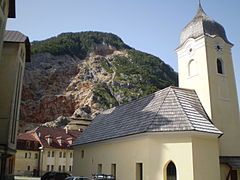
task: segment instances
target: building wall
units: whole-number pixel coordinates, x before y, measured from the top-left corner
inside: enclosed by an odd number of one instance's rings
[[[8,10],[9,12],[8,6],[9,8],[9,1],[7,0],[2,0],[0,4],[0,62],[2,58],[1,57],[2,51],[3,39],[3,35],[5,28],[8,15]]]
[[[84,176],[91,177],[92,174],[98,173],[99,164],[102,164],[102,173],[107,174],[111,174],[111,165],[116,163],[116,178],[119,180],[136,180],[137,177],[136,172],[136,163],[142,163],[143,167],[143,180],[150,180],[155,179],[162,180],[166,180],[166,167],[170,161],[174,162],[177,170],[177,178],[179,179],[190,180],[201,179],[200,174],[195,172],[194,165],[197,165],[200,172],[207,172],[204,176],[204,180],[219,180],[220,176],[219,171],[215,168],[206,169],[206,163],[208,167],[218,167],[218,158],[217,139],[205,139],[201,141],[191,137],[186,137],[177,136],[179,137],[159,136],[147,137],[127,139],[117,142],[100,143],[78,146],[74,147],[73,175]],[[203,162],[200,160],[205,152],[209,152],[212,156],[205,157]],[[193,155],[194,153],[202,154],[200,156]],[[213,146],[207,147],[212,143],[216,144]],[[197,147],[201,147],[199,151],[196,150]]]
[[[219,150],[218,141],[215,139],[210,139],[195,137],[192,138],[193,156],[194,178],[194,180],[216,179],[220,179],[220,174],[219,155]],[[211,173],[211,171],[213,172],[215,173]],[[208,159],[211,158],[211,160]]]
[[[206,55],[205,40],[202,36],[201,38],[196,39],[196,40],[191,38],[181,47],[177,50],[178,55],[178,59],[179,81],[179,87],[184,88],[194,89],[199,97],[206,111],[210,118],[212,117],[211,113],[210,92],[209,88],[209,83],[208,68]],[[189,75],[189,66],[192,60],[194,61],[196,65],[195,68],[190,70],[191,71],[192,71]]]
[[[210,91],[211,101],[212,119],[219,129],[223,131],[224,133],[220,140],[220,152],[221,156],[240,156],[240,143],[235,141],[240,137],[240,130],[239,132],[240,127],[239,108],[236,87],[232,58],[231,51],[231,45],[224,42],[221,38],[217,37],[213,39],[207,36],[206,41],[206,46],[209,47],[207,53],[209,71],[209,75]],[[224,63],[224,74],[217,73],[216,62],[218,58],[222,59]],[[222,53],[217,53],[215,49],[216,43],[220,43],[223,48]]]
[[[44,148],[42,151],[41,149],[40,172],[41,175],[45,173],[46,172],[51,171],[66,172],[70,173],[72,172],[73,158],[73,150],[65,149],[52,149]],[[60,171],[59,166],[61,166],[61,170]],[[65,152],[65,156],[64,158],[64,154]],[[72,158],[71,156],[72,153]],[[53,170],[52,168],[53,165]],[[64,169],[65,166],[65,171]],[[61,157],[60,155],[61,153]],[[71,169],[70,167],[71,165]]]
[[[1,122],[0,131],[0,144],[4,144],[10,148],[10,149],[15,150],[16,148],[16,137],[18,117],[20,104],[23,74],[24,70],[25,60],[25,45],[17,43],[4,43],[3,54],[2,59],[0,62],[0,83],[5,87],[0,89],[0,118]]]
[[[20,150],[17,150],[17,152],[15,156],[15,169],[14,174],[17,175],[33,175],[34,168],[36,170],[38,170],[39,166],[39,151]]]
[[[240,135],[240,125],[239,110],[233,66],[231,52],[231,45],[226,43],[219,37],[213,37],[203,36],[196,39],[190,39],[177,50],[178,55],[179,73],[179,86],[183,88],[188,88],[195,89],[207,113],[217,128],[218,128],[224,133],[220,140],[220,156],[240,156],[240,143],[235,141]],[[224,61],[224,73],[220,75],[217,71],[217,61],[218,57]],[[190,68],[194,72],[189,74],[189,65],[192,59],[196,62],[195,68]],[[216,47],[219,43],[223,48],[222,52],[217,52]]]

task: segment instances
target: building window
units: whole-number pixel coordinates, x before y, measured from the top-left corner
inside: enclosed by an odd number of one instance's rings
[[[137,163],[136,166],[136,180],[143,180],[143,163]]]
[[[168,165],[166,169],[166,172],[167,180],[177,180],[176,168],[173,162],[171,161]]]
[[[71,151],[70,156],[71,159],[73,157],[73,153]]]
[[[188,76],[193,76],[197,75],[197,64],[195,60],[190,60],[188,64]]]
[[[30,166],[27,166],[27,170],[30,171]]]
[[[63,152],[63,158],[66,158],[66,152]]]
[[[61,165],[59,165],[59,169],[58,169],[60,173],[61,171]]]
[[[30,141],[27,141],[26,144],[26,148],[29,149],[30,147]]]
[[[37,150],[38,146],[38,142],[34,142],[34,146]]]
[[[63,169],[62,169],[64,173],[65,171],[65,165],[63,165]]]
[[[29,151],[29,160],[31,157],[31,153]]]
[[[59,152],[59,156],[61,159],[62,155],[62,152]]]
[[[54,165],[51,165],[51,171],[54,171]]]
[[[97,174],[98,172],[98,174],[102,174],[102,164],[98,164]]]
[[[217,61],[217,72],[220,74],[224,74],[224,65],[223,60],[222,60],[218,58]]]
[[[27,158],[28,153],[25,153],[25,158]]]
[[[47,171],[50,171],[50,165],[47,165]]]
[[[54,157],[54,151],[52,151],[52,157]]]
[[[81,153],[81,157],[83,160],[84,156],[84,150],[82,150]]]
[[[38,159],[38,155],[39,154],[35,153],[35,159]]]
[[[111,164],[111,176],[112,174],[115,178],[116,180],[116,164]]]
[[[70,164],[69,169],[70,173],[72,170],[72,166]]]
[[[50,157],[50,151],[48,151],[48,157]]]

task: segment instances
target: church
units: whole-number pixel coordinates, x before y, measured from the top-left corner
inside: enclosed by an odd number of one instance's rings
[[[240,124],[238,100],[231,53],[232,43],[228,40],[223,26],[207,16],[200,4],[194,19],[181,31],[180,44],[176,51],[178,56],[179,76],[179,87],[169,87],[145,97],[106,111],[96,117],[87,129],[73,142],[74,154],[73,174],[91,177],[92,174],[113,174],[117,180],[234,180],[240,180],[240,141]]]

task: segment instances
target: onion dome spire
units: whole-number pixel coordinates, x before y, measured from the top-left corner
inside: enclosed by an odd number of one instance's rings
[[[211,18],[207,16],[203,9],[200,0],[199,2],[199,6],[196,14],[192,21],[182,30],[180,38],[180,44],[182,45],[187,39],[192,38],[197,38],[203,35],[207,35],[208,36],[213,37],[217,36],[222,38],[225,42],[231,44],[228,40],[224,29],[223,26],[218,23]]]

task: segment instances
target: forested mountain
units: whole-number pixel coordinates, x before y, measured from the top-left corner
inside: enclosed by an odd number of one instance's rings
[[[143,97],[165,87],[172,85],[177,85],[177,73],[168,65],[158,58],[149,54],[135,50],[127,45],[117,36],[111,33],[93,32],[83,32],[79,33],[63,33],[56,37],[53,37],[43,41],[34,41],[32,44],[32,57],[31,62],[26,64],[22,97],[20,120],[21,128],[26,128],[25,124],[43,123],[54,120],[60,116],[76,119],[90,119],[94,118],[96,114],[106,109],[123,104],[138,98]]]

